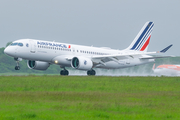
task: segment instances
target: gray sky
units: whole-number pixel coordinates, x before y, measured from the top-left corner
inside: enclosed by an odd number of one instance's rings
[[[170,44],[175,45],[166,53],[172,55],[180,55],[180,50],[179,46],[180,42],[179,38],[180,34],[180,0],[112,0],[0,0],[0,40],[1,42],[0,47],[5,47],[6,43],[10,41],[13,41],[24,38],[28,38],[52,41],[77,44],[100,47],[110,47],[116,49],[125,49],[130,44],[146,21],[153,21],[155,24],[152,35],[148,51],[156,51],[162,49]]]

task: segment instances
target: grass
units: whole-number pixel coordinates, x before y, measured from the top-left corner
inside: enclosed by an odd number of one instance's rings
[[[0,119],[7,120],[17,120],[21,119],[26,120],[32,119],[33,120],[42,120],[73,119],[77,120],[81,119],[92,120],[113,120],[117,119],[126,120],[134,120],[138,119],[143,120],[147,120],[158,119],[163,120],[178,120],[180,117],[180,77],[104,77],[100,76],[96,77],[90,76],[51,76],[47,75],[41,76],[29,75],[31,76],[0,76]]]

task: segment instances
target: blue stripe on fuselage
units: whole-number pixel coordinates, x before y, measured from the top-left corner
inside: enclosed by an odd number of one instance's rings
[[[140,42],[142,38],[149,28],[149,24],[151,27],[152,22],[148,22],[150,23],[148,24],[143,32],[138,39],[134,45],[131,49],[132,50],[134,50],[137,46],[139,42]]]

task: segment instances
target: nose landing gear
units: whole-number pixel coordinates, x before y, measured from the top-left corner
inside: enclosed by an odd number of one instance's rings
[[[15,70],[20,70],[19,61],[17,62],[17,66],[15,66]]]
[[[19,61],[23,61],[22,60],[21,58],[14,58],[15,62],[16,60],[17,65],[15,66],[15,70],[20,70]]]

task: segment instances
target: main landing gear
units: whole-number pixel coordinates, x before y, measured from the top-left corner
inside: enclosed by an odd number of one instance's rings
[[[15,66],[15,70],[20,70],[19,61],[19,59],[18,58],[14,58],[15,62],[16,60],[17,65]]]
[[[87,75],[89,75],[90,77],[90,75],[94,76],[96,74],[95,70],[92,69],[92,70],[87,71]]]
[[[65,69],[60,71],[60,75],[68,76],[69,75],[69,71],[64,68]]]

